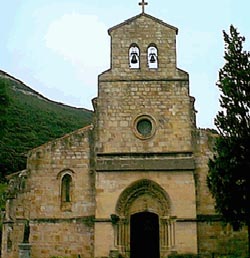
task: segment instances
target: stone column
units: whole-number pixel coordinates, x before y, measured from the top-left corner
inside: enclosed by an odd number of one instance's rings
[[[30,252],[31,254],[31,244],[27,243],[21,243],[17,246],[19,246],[19,258],[29,258],[31,257]]]

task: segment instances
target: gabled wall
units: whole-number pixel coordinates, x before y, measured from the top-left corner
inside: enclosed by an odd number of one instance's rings
[[[54,141],[45,144],[31,151],[28,158],[27,167],[26,171],[17,174],[10,178],[14,185],[9,189],[5,222],[4,223],[3,244],[2,248],[4,257],[18,258],[18,244],[23,241],[24,227],[25,222],[29,220],[30,230],[30,235],[29,239],[32,246],[31,254],[33,258],[50,257],[54,255],[63,255],[73,257],[80,255],[87,257],[92,257],[93,253],[92,247],[93,237],[93,222],[95,205],[94,200],[94,180],[92,166],[92,126],[79,130]],[[70,202],[64,203],[61,198],[61,181],[64,174],[68,173],[72,177],[72,181],[70,193]]]

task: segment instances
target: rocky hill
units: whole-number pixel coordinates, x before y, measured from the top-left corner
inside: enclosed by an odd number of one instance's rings
[[[82,108],[76,108],[64,105],[64,104],[50,100],[26,85],[21,81],[3,71],[0,70],[0,155],[0,168],[1,178],[3,179],[5,175],[24,169],[26,164],[26,155],[29,150],[42,144],[48,141],[62,136],[65,134],[90,124],[92,120],[92,111]]]

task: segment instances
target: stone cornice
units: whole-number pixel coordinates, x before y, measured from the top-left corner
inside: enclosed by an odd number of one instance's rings
[[[96,169],[97,172],[102,172],[125,171],[167,171],[186,171],[195,170],[195,165],[194,160],[190,151],[185,153],[130,153],[124,154],[126,153],[110,154],[97,154]]]

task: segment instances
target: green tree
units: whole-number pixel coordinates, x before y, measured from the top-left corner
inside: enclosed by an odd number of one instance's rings
[[[4,134],[6,130],[7,114],[7,110],[10,103],[10,100],[7,93],[7,83],[4,79],[3,81],[0,77],[0,147],[1,145],[2,147]],[[3,179],[4,181],[4,176],[3,167],[0,161],[0,183]]]
[[[0,79],[0,140],[3,136],[3,135],[6,123],[6,112],[9,105],[9,98],[6,90],[7,88],[6,81]]]
[[[250,257],[250,163],[250,53],[243,50],[243,43],[246,39],[238,33],[237,29],[231,26],[229,35],[224,30],[225,52],[224,58],[225,62],[224,66],[219,72],[219,79],[217,86],[221,92],[220,99],[221,111],[219,111],[215,119],[215,124],[219,132],[219,136],[215,143],[215,154],[212,160],[209,161],[209,171],[207,179],[209,189],[215,200],[215,208],[222,216],[225,221],[229,223],[235,228],[239,228],[245,225],[248,227],[248,239],[249,249],[248,257]]]

